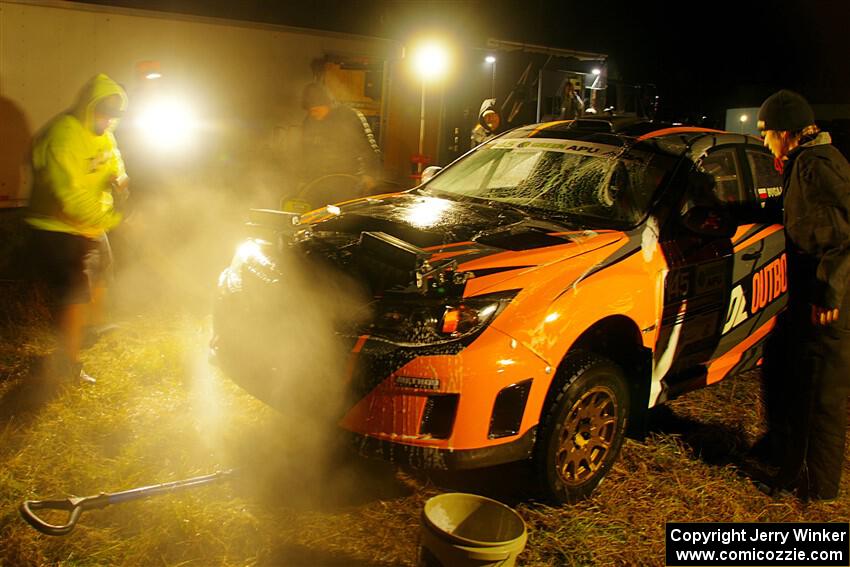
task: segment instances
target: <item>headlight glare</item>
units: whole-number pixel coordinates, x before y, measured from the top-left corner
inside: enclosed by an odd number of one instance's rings
[[[247,240],[240,244],[235,253],[228,268],[223,271],[219,278],[219,286],[236,292],[242,288],[245,272],[248,272],[266,283],[273,283],[277,281],[275,264],[264,252],[267,243],[253,239]]]

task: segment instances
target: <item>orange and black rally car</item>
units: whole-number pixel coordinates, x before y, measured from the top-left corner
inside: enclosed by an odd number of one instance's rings
[[[226,373],[258,397],[274,389],[277,367],[268,347],[245,330],[273,320],[264,339],[275,345],[275,330],[293,313],[280,311],[275,300],[291,292],[294,265],[312,274],[321,272],[340,289],[358,289],[359,300],[348,303],[351,320],[335,319],[334,330],[347,349],[338,379],[348,392],[340,423],[361,451],[425,467],[463,469],[531,459],[542,494],[554,501],[571,501],[588,496],[613,464],[626,434],[640,431],[647,409],[678,395],[758,365],[762,345],[786,299],[786,260],[780,216],[781,181],[772,157],[755,137],[690,127],[661,128],[652,123],[614,117],[562,121],[522,127],[482,144],[412,190],[352,201],[300,216],[270,211],[254,211],[255,235],[244,243],[220,278],[214,317],[213,354]]]

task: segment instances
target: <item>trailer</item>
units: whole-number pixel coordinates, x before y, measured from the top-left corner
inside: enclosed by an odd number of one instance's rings
[[[83,82],[96,73],[105,72],[126,87],[132,104],[116,134],[135,187],[156,181],[156,169],[169,168],[169,175],[191,166],[192,175],[202,171],[211,177],[239,179],[243,185],[262,184],[262,194],[283,192],[297,164],[300,130],[304,115],[300,102],[301,89],[311,81],[321,80],[339,101],[359,109],[368,119],[382,148],[385,179],[400,186],[411,186],[410,156],[415,153],[419,133],[418,86],[404,80],[402,44],[391,40],[276,25],[53,0],[0,0],[0,135],[5,143],[0,159],[0,206],[23,206],[28,194],[25,161],[31,138],[48,119],[70,106]],[[154,149],[137,140],[131,119],[144,101],[164,93],[180,95],[184,110],[196,120],[194,140],[179,150],[165,143]],[[436,138],[437,118],[433,114],[424,130],[429,146]],[[250,196],[254,187],[239,188]]]
[[[116,134],[137,196],[179,178],[208,179],[239,192],[247,206],[274,207],[291,191],[300,158],[300,136],[304,113],[300,105],[300,91],[309,81],[322,81],[338,100],[363,112],[372,127],[382,152],[384,177],[388,187],[402,189],[416,185],[422,164],[445,165],[470,149],[470,138],[483,98],[496,97],[506,119],[502,127],[528,124],[558,115],[563,85],[570,80],[594,110],[650,116],[651,91],[622,83],[612,60],[605,54],[490,39],[485,46],[464,46],[456,52],[455,75],[441,84],[424,86],[404,57],[405,45],[393,40],[262,23],[54,0],[0,0],[0,133],[5,143],[0,159],[0,208],[25,205],[28,193],[26,158],[32,134],[54,115],[69,107],[81,85],[91,76],[103,71],[124,85],[132,103]],[[178,132],[178,123],[154,145],[144,140],[135,123],[147,103],[166,94],[178,99],[171,121],[194,121]],[[182,148],[175,142],[191,129],[193,136]]]

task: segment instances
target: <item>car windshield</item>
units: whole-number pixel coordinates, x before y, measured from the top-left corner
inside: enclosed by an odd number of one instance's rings
[[[670,160],[659,154],[611,145],[565,139],[504,137],[489,142],[442,172],[425,186],[427,190],[456,196],[480,199],[533,209],[559,217],[567,217],[583,224],[597,224],[635,225],[645,217],[655,192],[665,175]]]

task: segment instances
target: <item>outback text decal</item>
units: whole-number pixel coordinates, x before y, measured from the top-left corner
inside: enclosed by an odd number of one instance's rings
[[[787,290],[787,281],[786,277],[787,269],[787,262],[786,255],[784,252],[780,257],[772,261],[763,268],[754,274],[752,281],[751,306],[752,312],[754,314],[777,298]]]
[[[736,327],[752,315],[763,309],[787,291],[787,261],[786,254],[784,253],[767,264],[756,272],[752,277],[750,289],[749,308],[749,314],[747,310],[748,301],[742,285],[737,285],[732,291],[726,318],[722,333],[725,334]]]

